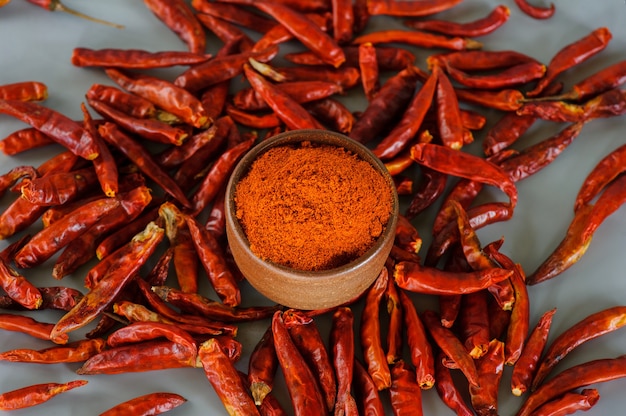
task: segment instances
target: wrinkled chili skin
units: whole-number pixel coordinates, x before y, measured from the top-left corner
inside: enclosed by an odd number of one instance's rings
[[[73,48],[71,59],[72,64],[79,67],[88,67],[92,66],[101,67],[108,67],[140,69],[148,69],[166,67],[178,65],[191,65],[203,62],[211,58],[209,54],[200,54],[177,51],[157,52],[151,52],[143,50],[133,49],[117,49],[113,48],[93,49],[81,47]]]
[[[357,359],[354,360],[353,379],[353,389],[356,401],[357,401],[357,407],[362,414],[373,416],[384,416],[385,412],[379,392],[376,386],[362,363]]]
[[[273,387],[275,374],[279,364],[278,363],[272,331],[270,325],[266,330],[254,347],[252,352],[248,361],[248,372],[247,377],[255,404],[260,405],[265,397],[270,393]]]
[[[392,383],[389,390],[391,406],[393,414],[397,416],[406,415],[412,415],[419,416],[423,415],[422,398],[422,390],[416,381],[413,370],[404,360],[399,360],[391,366]]]
[[[187,3],[181,0],[170,1],[160,0],[144,0],[144,3],[149,10],[170,29],[180,37],[187,46],[190,52],[198,54],[204,54],[206,49],[206,38],[204,30],[201,24],[196,18],[192,9]]]
[[[57,395],[87,384],[87,380],[75,380],[64,383],[54,383],[54,382],[31,385],[0,394],[0,410],[9,411],[38,405],[47,401]]]
[[[173,409],[183,404],[188,400],[176,393],[162,392],[155,392],[133,398],[118,404],[100,414],[100,416],[121,416],[131,414],[137,416],[146,415],[153,415],[160,414]]]
[[[527,0],[515,0],[516,5],[527,15],[535,19],[547,19],[553,16],[555,12],[555,7],[553,3],[548,7],[540,7],[531,5]]]
[[[417,21],[410,20],[403,23],[407,26],[420,30],[432,31],[451,36],[476,37],[486,35],[495,31],[507,22],[510,16],[510,9],[504,5],[498,5],[486,16],[477,20],[463,23],[459,23],[451,21],[433,19]]]
[[[572,392],[565,393],[560,397],[547,402],[535,411],[535,415],[540,416],[555,416],[574,413],[578,411],[586,411],[592,408],[599,401],[600,397],[599,393],[597,389],[589,388],[591,389],[582,389],[580,393]]]

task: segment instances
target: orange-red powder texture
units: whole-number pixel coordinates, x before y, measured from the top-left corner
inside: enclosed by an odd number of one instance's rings
[[[235,197],[236,213],[250,243],[251,250],[260,258],[298,270],[324,270],[337,267],[357,258],[366,252],[381,235],[390,217],[392,208],[392,194],[386,180],[371,164],[343,148],[329,145],[317,145],[302,141],[300,145],[274,147],[259,156],[243,179],[237,184]]]

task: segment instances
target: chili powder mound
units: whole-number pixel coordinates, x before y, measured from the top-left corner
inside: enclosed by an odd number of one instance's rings
[[[295,269],[311,271],[334,268],[352,261],[365,253],[381,235],[390,217],[392,209],[392,193],[385,178],[369,163],[350,151],[340,147],[303,142],[298,145],[271,148],[257,158],[246,175],[236,186],[235,195],[236,214],[249,241],[251,250],[262,259]]]

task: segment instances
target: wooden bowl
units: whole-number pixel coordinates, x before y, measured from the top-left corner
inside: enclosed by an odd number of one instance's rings
[[[358,297],[371,285],[383,268],[394,241],[399,205],[397,193],[392,179],[384,165],[371,151],[361,144],[341,134],[323,130],[297,130],[279,134],[260,143],[248,152],[236,166],[229,180],[226,196],[226,231],[233,258],[243,274],[253,287],[272,301],[288,307],[307,310],[314,310],[334,307],[345,303]],[[392,206],[390,218],[378,240],[360,258],[335,268],[317,271],[298,270],[264,260],[258,257],[251,250],[245,233],[236,215],[235,193],[237,184],[247,173],[252,163],[259,155],[273,147],[295,144],[304,141],[342,147],[370,163],[384,178],[392,195]]]

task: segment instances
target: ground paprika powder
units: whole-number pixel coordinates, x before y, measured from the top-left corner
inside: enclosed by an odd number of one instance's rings
[[[392,212],[392,192],[385,179],[370,163],[344,148],[326,144],[318,144],[304,141],[297,144],[274,147],[261,154],[251,166],[249,171],[236,186],[235,196],[236,214],[249,241],[251,250],[262,259],[299,270],[325,270],[343,265],[361,256],[373,245],[383,232]]]

